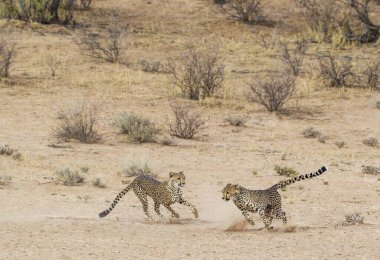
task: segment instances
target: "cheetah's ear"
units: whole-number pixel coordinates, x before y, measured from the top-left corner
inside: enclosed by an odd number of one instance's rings
[[[174,172],[169,172],[169,178],[172,178],[174,176]]]

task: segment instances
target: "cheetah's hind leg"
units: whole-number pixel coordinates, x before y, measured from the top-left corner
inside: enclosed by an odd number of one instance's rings
[[[150,215],[148,211],[148,203],[147,196],[143,191],[139,189],[136,189],[134,190],[137,196],[141,202],[143,207],[144,212],[147,217],[149,222],[152,223],[154,222],[154,220]]]

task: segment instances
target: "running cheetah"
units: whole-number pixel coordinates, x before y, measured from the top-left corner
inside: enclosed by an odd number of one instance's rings
[[[227,184],[225,188],[222,190],[223,194],[223,200],[228,201],[232,199],[237,207],[239,208],[244,216],[250,224],[255,225],[254,221],[249,217],[249,212],[258,212],[264,223],[266,228],[269,230],[273,228],[271,225],[273,218],[282,219],[284,226],[287,222],[286,213],[281,209],[281,198],[280,194],[277,190],[298,181],[318,176],[327,171],[327,167],[323,166],[316,172],[299,176],[286,180],[280,182],[265,190],[250,190],[238,185]]]
[[[148,211],[148,206],[147,195],[153,199],[155,211],[160,217],[164,217],[160,212],[160,204],[164,205],[172,214],[172,217],[179,218],[179,214],[174,211],[171,207],[171,205],[177,202],[190,207],[195,218],[198,218],[198,212],[195,206],[182,198],[182,189],[185,184],[185,176],[183,172],[175,173],[170,171],[169,176],[169,181],[161,182],[151,176],[143,175],[137,177],[123,190],[116,197],[110,207],[99,214],[100,219],[107,216],[114,208],[121,198],[131,189],[132,189],[140,200],[143,206],[143,209],[149,221],[153,221],[153,220]]]

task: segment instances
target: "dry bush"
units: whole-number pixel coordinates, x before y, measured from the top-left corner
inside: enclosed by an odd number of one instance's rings
[[[12,40],[8,33],[4,33],[4,31],[0,29],[0,79],[9,77],[10,69],[14,59],[16,52],[16,41]]]
[[[373,137],[371,137],[363,140],[363,144],[364,144],[371,147],[377,147],[378,145],[378,139]]]
[[[282,167],[278,165],[277,164],[274,168],[275,172],[279,175],[281,176],[292,177],[299,175],[299,173],[295,170],[293,168],[287,167]]]
[[[295,80],[293,76],[284,75],[276,76],[273,75],[265,81],[259,81],[254,84],[249,85],[251,89],[252,93],[250,98],[252,102],[255,102],[264,105],[267,110],[271,112],[275,111],[279,111],[287,101],[293,94],[295,90]]]
[[[191,139],[205,129],[205,125],[207,121],[201,114],[195,111],[188,106],[180,105],[173,105],[172,108],[175,118],[174,122],[169,124],[169,131],[171,135],[181,138],[186,139]]]
[[[81,102],[79,102],[73,107],[59,112],[59,120],[58,124],[53,131],[55,137],[59,140],[68,141],[71,139],[77,140],[84,143],[91,143],[96,142],[100,140],[100,136],[95,129],[98,116],[98,108],[94,105],[89,104]]]
[[[345,222],[343,222],[343,225],[348,225],[363,224],[364,222],[364,217],[359,213],[355,213],[351,214],[345,215]]]
[[[244,23],[251,24],[260,24],[266,22],[267,20],[264,14],[263,7],[264,0],[229,0],[223,5],[221,5],[222,10],[228,15],[234,19],[236,19]]]
[[[371,64],[368,64],[367,68],[363,71],[363,78],[362,82],[365,82],[366,87],[367,87],[371,90],[375,90],[380,89],[380,62],[375,62]]]
[[[95,33],[88,34],[81,37],[79,41],[79,45],[83,47],[86,53],[90,56],[95,58],[104,60],[108,62],[115,63],[121,62],[123,57],[126,50],[126,38],[127,40],[126,28],[120,25],[119,21],[114,17],[111,20],[110,24],[106,27],[104,35],[99,32]]]
[[[8,156],[12,156],[13,159],[18,160],[22,160],[22,156],[21,152],[20,152],[16,149],[9,147],[11,146],[5,145],[0,145],[0,155]]]
[[[321,132],[313,127],[308,127],[310,128],[306,128],[302,133],[303,134],[305,138],[321,138],[319,137],[323,136]]]
[[[331,43],[334,35],[339,29],[340,20],[342,19],[341,14],[341,7],[336,4],[336,1],[332,0],[295,0],[302,9],[302,13],[305,19],[308,30],[311,37],[314,41],[320,42],[324,42]]]
[[[262,33],[258,33],[256,38],[255,36],[255,39],[256,43],[263,48],[267,50],[275,49],[278,45],[279,41],[279,35],[277,29],[275,29],[277,28],[273,29],[270,35],[271,36],[267,36]]]
[[[282,41],[279,43],[280,47],[281,57],[281,61],[287,66],[287,70],[292,74],[295,76],[299,76],[302,71],[301,70],[304,58],[306,54],[307,47],[307,43],[304,41],[299,41],[295,43],[295,48],[291,49],[288,42]]]
[[[66,186],[74,186],[79,185],[84,183],[85,179],[86,178],[81,175],[80,175],[78,171],[74,171],[66,167],[67,168],[60,169],[55,172],[56,177],[57,175],[57,180],[61,183]]]
[[[346,38],[350,41],[361,43],[375,43],[379,39],[380,33],[380,26],[375,24],[369,17],[369,13],[372,9],[371,2],[371,0],[346,0],[345,3],[350,6],[356,15],[354,16],[359,20],[360,26],[366,28],[357,33],[355,31],[350,23],[346,25]]]
[[[168,69],[172,76],[174,84],[180,89],[183,96],[192,100],[205,99],[203,98],[214,96],[218,90],[222,87],[225,78],[224,69],[224,65],[222,61],[222,58],[219,54],[218,50],[197,50],[193,45],[184,50],[177,62],[174,60],[169,60]]]
[[[89,9],[91,4],[92,4],[92,0],[78,0],[79,2],[79,4],[80,8],[85,10]]]
[[[364,174],[375,175],[379,175],[380,173],[380,167],[372,166],[365,166],[363,165],[362,171]]]
[[[347,0],[343,1],[325,0],[297,0],[300,7],[302,7],[304,16],[306,20],[309,30],[316,41],[329,43],[334,41],[342,43],[348,42],[363,43],[372,43],[376,42],[380,35],[380,27],[373,22],[368,15],[372,11],[371,0]]]
[[[355,76],[352,67],[352,62],[350,57],[339,58],[339,59],[329,52],[321,54],[318,55],[319,65],[319,74],[324,82],[325,86],[330,87],[338,87],[336,88],[342,87],[353,86],[355,83]]]
[[[127,165],[123,171],[121,173],[122,176],[127,177],[134,177],[142,175],[149,175],[154,177],[157,175],[153,174],[153,173],[151,168],[145,163],[144,165],[135,163],[130,163],[132,164]]]
[[[214,0],[213,3],[215,4],[219,4],[223,5],[223,4],[227,3],[228,0]]]
[[[79,168],[82,173],[88,173],[90,168],[88,167],[90,166],[85,165],[83,166],[82,166]]]
[[[376,108],[379,109],[380,109],[380,101],[377,101],[375,105]]]
[[[96,179],[92,181],[92,185],[98,188],[105,188],[107,187],[104,183],[103,184],[99,178],[96,178]]]
[[[10,176],[4,175],[0,175],[0,185],[3,186],[9,185],[11,183],[12,177]]]
[[[76,0],[4,0],[0,5],[0,13],[2,17],[10,19],[17,19],[25,21],[36,22],[45,24],[56,23],[61,22],[66,24],[73,22],[73,14],[75,7]]]
[[[131,139],[133,141],[141,143],[156,142],[156,136],[160,133],[160,129],[156,127],[155,123],[151,122],[150,120],[137,115],[133,113],[127,113],[122,113],[116,118],[115,123],[120,129],[122,134],[128,135]]]
[[[225,122],[232,126],[245,126],[246,122],[247,122],[247,118],[237,115],[230,115],[225,118],[224,119]]]

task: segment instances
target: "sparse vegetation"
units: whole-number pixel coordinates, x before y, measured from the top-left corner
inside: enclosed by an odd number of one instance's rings
[[[57,181],[61,183],[66,186],[76,186],[84,183],[85,179],[86,178],[81,175],[80,175],[78,171],[74,171],[66,167],[67,168],[63,168],[56,171],[55,174],[57,178]]]
[[[293,94],[295,90],[295,81],[294,77],[290,76],[283,75],[278,77],[274,76],[261,83],[260,81],[250,85],[251,90],[252,94],[250,98],[252,102],[255,102],[265,106],[266,109],[271,112],[281,110],[284,105],[287,101]]]
[[[126,50],[127,28],[122,26],[116,17],[112,17],[110,24],[106,28],[104,33],[98,32],[90,33],[80,38],[79,45],[84,48],[85,51],[89,56],[109,62],[114,63],[121,63]]]
[[[152,142],[156,142],[157,135],[160,131],[160,129],[156,127],[155,123],[152,122],[148,119],[146,119],[133,113],[128,113],[124,112],[119,115],[116,119],[115,123],[120,129],[122,134],[128,135],[131,140],[135,142],[143,143]]]
[[[12,177],[10,176],[4,175],[0,175],[0,185],[2,186],[6,186],[10,184],[11,183]]]
[[[380,173],[380,167],[372,166],[362,166],[362,171],[364,174],[375,175],[379,175]]]
[[[299,175],[299,173],[292,168],[288,167],[282,167],[278,165],[277,164],[274,168],[275,172],[279,175],[281,176],[292,177]]]
[[[82,9],[86,10],[89,9],[91,4],[92,4],[92,0],[79,0],[79,4],[81,8]]]
[[[84,143],[91,143],[96,142],[100,140],[100,136],[95,129],[98,118],[97,114],[99,109],[94,105],[82,102],[78,102],[74,107],[64,110],[59,111],[59,120],[58,124],[53,131],[55,136],[58,140],[68,141],[71,139],[77,140]]]
[[[176,136],[180,138],[187,139],[191,139],[205,129],[205,127],[207,120],[201,116],[201,114],[195,111],[188,106],[182,105],[173,105],[172,108],[175,118],[174,122],[169,124],[169,130],[171,135]]]
[[[222,10],[228,15],[234,19],[238,20],[244,23],[251,24],[262,24],[267,20],[263,10],[263,6],[264,0],[229,0],[223,5],[221,5]]]
[[[375,106],[376,106],[377,109],[380,109],[380,101],[377,101]]]
[[[132,164],[127,165],[123,171],[121,173],[122,176],[129,177],[134,177],[142,175],[148,175],[155,176],[155,174],[153,174],[152,170],[146,163],[142,165],[140,164],[134,163],[130,163]]]
[[[305,138],[320,138],[322,135],[322,133],[318,130],[313,127],[309,127],[305,129],[302,133],[303,134]]]
[[[246,122],[247,122],[247,118],[243,117],[244,116],[234,115],[230,115],[225,118],[224,119],[225,122],[232,126],[245,126]]]
[[[224,65],[222,61],[222,58],[217,50],[210,50],[212,49],[202,50],[197,49],[193,46],[189,46],[181,55],[178,62],[175,60],[169,60],[168,69],[172,76],[174,84],[180,89],[182,96],[192,100],[205,99],[203,98],[214,96],[223,85],[225,76],[224,71]]]
[[[378,139],[373,137],[371,137],[363,140],[363,144],[364,144],[371,147],[377,147],[378,145]]]
[[[14,60],[14,59],[16,52],[16,41],[11,38],[9,34],[10,33],[6,33],[2,30],[0,30],[0,79],[9,77],[10,73],[10,69]]]
[[[96,178],[96,179],[92,181],[92,185],[98,188],[105,188],[107,187],[104,183],[103,184],[99,178]]]
[[[351,214],[345,215],[345,222],[342,224],[347,225],[363,224],[364,222],[364,217],[359,213],[355,213]]]

